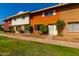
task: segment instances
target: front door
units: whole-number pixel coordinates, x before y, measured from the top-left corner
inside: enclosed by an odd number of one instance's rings
[[[49,36],[50,35],[57,35],[57,32],[56,25],[48,25]]]

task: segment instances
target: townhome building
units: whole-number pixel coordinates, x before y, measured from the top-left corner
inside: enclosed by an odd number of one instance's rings
[[[13,27],[15,32],[18,32],[17,29],[18,31],[17,27],[18,29],[20,25],[23,31],[26,30],[24,28],[26,24],[30,24],[32,27],[32,29],[30,29],[34,31],[32,32],[33,36],[35,34],[38,32],[39,34],[40,29],[40,25],[42,25],[42,24],[47,26],[48,29],[47,34],[50,35],[58,35],[58,33],[56,23],[58,20],[63,20],[65,22],[65,26],[62,32],[64,36],[75,37],[79,37],[79,4],[78,3],[74,4],[76,3],[69,3],[65,4],[60,4],[46,8],[43,9],[30,12],[25,12],[23,13],[21,12],[11,17],[4,21],[4,29],[5,31],[8,27],[12,26]]]
[[[39,10],[35,11],[33,11],[31,15],[32,19],[31,17],[31,23],[30,23],[32,27],[33,25],[33,33],[36,33],[34,32],[39,31],[39,28],[41,24],[47,25],[48,27],[48,35],[57,35],[58,33],[56,26],[56,23],[59,19],[64,21],[65,23],[65,27],[62,32],[64,36],[74,37],[78,38],[76,37],[79,37],[79,4],[78,3],[74,4],[76,3],[69,3],[65,4],[61,4],[53,6]]]
[[[47,25],[48,30],[48,34],[51,35],[57,35],[58,33],[57,34],[56,24],[55,24],[58,19],[59,21],[60,17],[60,7],[59,9],[60,4],[53,6],[39,10],[35,11],[32,12],[31,17],[31,22],[30,23],[33,28],[33,32],[34,34],[40,31],[39,29],[42,24],[45,25]]]
[[[66,24],[64,30],[63,29],[63,34],[64,36],[68,36],[72,38],[74,37],[77,38],[79,37],[79,3],[69,3],[71,4],[64,5],[61,7],[60,8],[61,10],[60,11],[61,13],[60,18],[64,20],[65,24]]]
[[[13,30],[15,33],[19,33],[19,31],[25,32],[26,31],[25,28],[26,25],[29,24],[29,18],[30,20],[29,13],[30,12],[25,12],[21,11],[15,15],[11,16],[7,19],[4,21],[4,30],[6,30],[7,31],[9,27],[13,28]],[[9,21],[9,23],[11,24],[7,25]],[[11,21],[8,20],[9,18],[10,20]]]

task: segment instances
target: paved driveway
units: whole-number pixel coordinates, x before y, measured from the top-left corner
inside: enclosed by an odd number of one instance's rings
[[[47,39],[43,39],[32,37],[31,37],[20,35],[11,34],[1,33],[0,36],[3,36],[16,39],[21,40],[33,41],[38,42],[49,44],[58,45],[64,46],[68,47],[79,48],[79,42],[71,42],[63,41],[55,40]]]

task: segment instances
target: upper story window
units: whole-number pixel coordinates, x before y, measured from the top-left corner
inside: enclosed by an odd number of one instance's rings
[[[43,13],[42,16],[44,17],[45,16],[49,16],[56,15],[56,11],[54,10],[52,11],[48,11]]]
[[[16,18],[12,18],[14,19],[15,22],[16,20]]]
[[[25,19],[25,16],[22,16],[22,19]]]

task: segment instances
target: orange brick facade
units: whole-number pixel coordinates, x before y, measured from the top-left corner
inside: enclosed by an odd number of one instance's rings
[[[69,4],[67,5],[61,6],[56,8],[52,8],[47,10],[44,10],[39,12],[33,13],[31,16],[31,18],[30,23],[32,27],[33,25],[33,33],[35,33],[35,27],[34,26],[38,24],[45,24],[46,25],[55,24],[57,20],[61,19],[62,21],[63,19],[66,24],[65,29],[64,27],[63,34],[64,36],[75,37],[79,37],[79,32],[69,32],[68,29],[68,23],[71,22],[79,22],[79,4]],[[51,10],[56,10],[56,15],[52,16],[50,16],[42,17],[42,13],[47,12],[45,11],[50,11]]]
[[[35,33],[35,27],[33,26],[40,24],[48,25],[53,24],[55,24],[58,19],[59,21],[60,17],[60,11],[59,13],[60,9],[58,8],[54,9],[50,9],[43,11],[35,13],[32,13],[31,16],[30,23],[33,28],[33,33]],[[43,17],[42,14],[43,13],[48,11],[52,11],[55,10],[56,11],[56,15],[51,16],[47,16]]]

